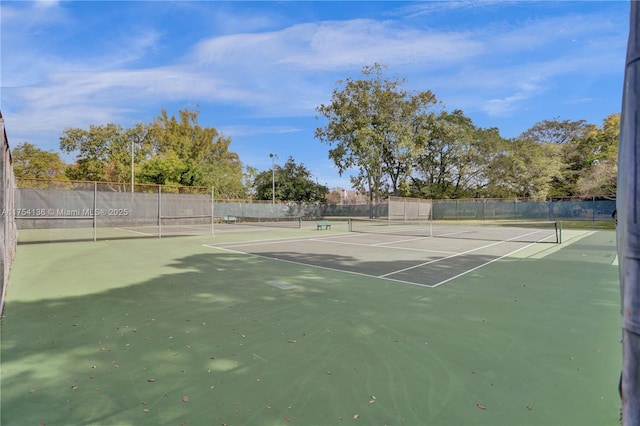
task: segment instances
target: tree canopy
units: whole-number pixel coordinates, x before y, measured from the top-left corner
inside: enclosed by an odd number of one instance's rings
[[[45,179],[57,179],[64,178],[65,174],[66,164],[63,162],[58,153],[51,151],[45,151],[27,142],[23,142],[15,147],[12,151],[13,166],[15,177],[20,178]]]
[[[398,78],[386,78],[383,74],[384,66],[376,64],[362,68],[363,79],[348,78],[343,82],[339,80],[338,85],[344,87],[334,89],[331,101],[328,105],[320,105],[316,111],[327,119],[326,127],[317,127],[315,134],[319,140],[330,145],[329,158],[333,160],[340,174],[352,168],[358,169],[358,174],[350,177],[353,186],[369,193],[372,200],[377,199],[386,192],[397,193],[399,182],[411,172],[411,161],[420,143],[422,134],[431,126],[434,115],[433,109],[438,102],[430,90],[413,95],[401,87],[406,81]]]
[[[303,202],[324,202],[329,189],[325,186],[313,181],[311,172],[302,164],[296,164],[294,157],[289,157],[283,166],[275,165],[273,169],[260,172],[255,177],[253,183],[255,191],[255,198],[263,200],[270,200],[274,199],[278,201],[290,201],[298,203]]]
[[[544,119],[514,138],[503,139],[498,128],[480,128],[461,110],[448,111],[430,90],[408,91],[405,78],[385,75],[387,66],[375,64],[363,67],[361,76],[337,81],[329,103],[316,107],[317,120],[324,119],[324,125],[315,128],[315,138],[329,146],[328,154],[340,175],[349,172],[352,187],[367,195],[372,202],[389,195],[431,198],[456,198],[485,197],[500,198],[523,197],[538,199],[567,196],[616,195],[617,161],[620,114],[611,114],[599,125],[588,123],[584,120]],[[42,150],[26,142],[13,149],[14,171],[18,178],[67,179],[109,182],[214,187],[218,198],[245,198],[272,199],[275,174],[276,200],[323,202],[329,194],[328,188],[315,182],[310,171],[291,157],[281,166],[262,172],[241,162],[239,155],[230,149],[232,139],[212,127],[202,127],[199,122],[200,111],[186,108],[174,116],[163,110],[151,123],[138,123],[128,128],[112,123],[65,129],[60,138],[60,152],[75,155],[75,163],[67,165],[56,152]],[[339,192],[331,199],[341,199]],[[127,185],[113,186],[124,190]]]
[[[582,120],[542,120],[516,138],[508,139],[501,137],[498,128],[479,129],[460,109],[448,113],[430,90],[411,94],[403,88],[406,80],[386,77],[382,64],[363,67],[361,79],[348,78],[337,82],[330,103],[317,106],[317,113],[326,120],[326,126],[316,128],[315,137],[330,146],[329,155],[340,173],[355,170],[358,174],[350,176],[353,186],[368,193],[373,200],[385,195],[398,195],[431,198],[493,197],[524,197],[541,199],[552,196],[588,195],[592,194],[615,195],[616,162],[619,114],[611,115],[604,120],[602,128]]]
[[[221,134],[213,127],[201,127],[198,122],[199,111],[179,110],[179,117],[171,116],[164,110],[151,124],[139,123],[127,129],[115,124],[93,125],[87,129],[67,128],[60,139],[60,147],[63,152],[76,154],[76,162],[67,169],[66,174],[70,179],[112,182],[129,182],[133,176],[135,183],[150,184],[195,186],[214,186],[219,195],[228,198],[239,198],[245,196],[245,188],[243,184],[242,164],[237,153],[228,150],[232,139]]]

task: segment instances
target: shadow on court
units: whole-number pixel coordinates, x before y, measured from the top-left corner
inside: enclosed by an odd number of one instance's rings
[[[619,413],[616,386],[620,364],[617,268],[612,265],[612,233],[599,232],[543,260],[506,258],[439,288],[425,288],[372,278],[376,270],[401,269],[398,259],[363,261],[355,256],[287,252],[289,262],[203,248],[204,238],[34,245],[20,246],[12,274],[2,327],[1,424],[337,424],[357,421],[362,424],[512,425],[614,424]],[[368,276],[310,266],[314,263],[353,265]]]

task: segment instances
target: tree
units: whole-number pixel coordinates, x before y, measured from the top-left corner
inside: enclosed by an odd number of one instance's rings
[[[122,127],[113,123],[102,126],[91,125],[88,130],[73,128],[65,129],[60,139],[60,147],[62,151],[67,153],[78,152],[75,165],[67,170],[67,174],[70,179],[111,182],[121,182],[125,181],[122,176],[113,176],[123,169],[119,155],[123,150]]]
[[[183,184],[186,175],[191,171],[185,161],[178,157],[176,153],[172,151],[153,156],[147,161],[143,165],[137,176],[141,182],[162,185],[179,185]]]
[[[72,179],[111,182],[130,182],[133,173],[134,182],[169,185],[200,186],[215,186],[218,196],[229,198],[245,195],[245,189],[243,185],[242,165],[237,154],[228,150],[232,139],[221,135],[212,127],[201,127],[198,122],[199,111],[185,109],[179,112],[179,120],[174,116],[169,116],[165,110],[150,124],[139,123],[131,128],[125,129],[115,124],[99,125],[91,125],[88,130],[80,129],[65,129],[60,141],[61,150],[68,153],[77,152],[76,163],[67,169],[67,176]]]
[[[384,78],[382,65],[375,64],[362,68],[363,79],[348,78],[336,83],[344,87],[333,89],[331,104],[317,106],[317,112],[328,120],[327,126],[316,128],[315,136],[322,142],[334,146],[328,153],[341,174],[354,167],[358,170],[358,176],[351,176],[351,181],[355,188],[367,191],[371,201],[379,199],[386,189],[394,193],[398,191],[398,185],[404,177],[409,175],[410,158],[414,155],[418,135],[428,123],[432,116],[430,110],[436,103],[436,98],[429,90],[413,96],[403,89],[404,80]]]
[[[567,120],[545,120],[535,124],[532,128],[523,133],[519,138],[527,138],[534,142],[560,145],[560,150],[563,166],[560,175],[556,176],[551,184],[550,195],[557,196],[578,195],[582,196],[593,195],[615,195],[615,190],[617,183],[617,145],[619,136],[620,120],[620,114],[611,114],[603,120],[602,128],[582,120],[573,121]]]
[[[67,166],[60,157],[58,153],[51,151],[45,151],[27,142],[23,142],[15,147],[12,152],[13,167],[15,178],[22,178],[47,179],[61,179],[65,177],[65,170]]]
[[[501,198],[522,197],[537,199],[543,199],[550,195],[553,180],[561,176],[562,164],[559,145],[550,143],[538,143],[526,138],[516,138],[503,142],[501,151],[495,157],[490,165],[491,173],[488,185],[489,192],[492,196]]]
[[[400,195],[401,191],[400,186],[411,174],[417,158],[424,148],[424,136],[434,124],[436,115],[431,109],[435,102],[435,96],[428,90],[398,101],[394,109],[392,105],[390,109],[394,115],[391,119],[391,127],[392,131],[389,135],[387,142],[383,144],[383,172],[390,178],[390,192],[394,195]]]
[[[583,120],[561,120],[557,118],[553,120],[544,120],[535,124],[528,130],[522,133],[519,138],[542,144],[555,144],[561,146],[560,152],[563,164],[561,174],[557,176],[551,184],[550,195],[557,196],[576,195],[576,184],[583,170],[589,163],[588,154],[584,146],[584,139],[598,127]]]
[[[255,198],[256,193],[255,192],[255,187],[254,183],[259,173],[258,169],[251,166],[246,166],[245,172],[243,174],[243,185],[245,189],[244,194],[246,196],[249,198]]]
[[[193,186],[214,186],[220,197],[227,198],[237,198],[245,193],[243,183],[242,164],[237,154],[228,150],[232,139],[221,134],[213,127],[201,127],[198,122],[199,112],[186,109],[179,111],[179,119],[174,116],[169,116],[165,110],[161,110],[161,115],[155,120],[151,127],[153,150],[152,155],[157,157],[152,164],[142,166],[144,171],[143,180],[158,183],[167,177],[162,174],[153,175],[154,171],[159,173],[163,170],[181,171],[178,175],[173,173],[171,183],[175,184]],[[159,168],[161,162],[169,162]]]
[[[417,155],[415,168],[419,177],[414,178],[412,193],[419,196],[429,198],[458,198],[468,196],[477,196],[487,184],[488,178],[487,166],[495,155],[496,150],[502,140],[497,129],[481,129],[476,127],[470,118],[466,117],[461,110],[456,110],[451,113],[443,112],[432,121],[432,125],[421,136],[421,152]]]
[[[324,202],[328,192],[328,188],[313,181],[311,172],[302,164],[296,164],[293,158],[289,157],[283,167],[275,165],[273,170],[268,170],[258,173],[255,178],[254,183],[256,198],[263,200],[273,200],[273,188],[275,185],[275,199],[279,201],[292,201],[297,203],[304,202]]]
[[[557,118],[553,120],[544,120],[535,124],[529,129],[519,136],[520,139],[527,139],[539,143],[550,143],[562,145],[578,140],[586,136],[593,126],[589,124],[584,120],[578,120],[574,121],[568,120],[560,120]]]
[[[576,183],[576,193],[582,196],[597,195],[615,196],[617,187],[618,161],[618,146],[621,114],[611,114],[603,120],[603,127],[593,129],[582,141],[580,145],[582,149],[585,164]]]
[[[129,129],[123,130],[122,126],[111,123],[106,125],[91,125],[88,130],[73,128],[65,129],[60,139],[60,147],[63,152],[69,153],[76,152],[76,163],[68,168],[66,174],[69,179],[121,183],[130,182],[132,171],[132,149],[134,153],[133,161],[135,166],[146,159],[150,150],[149,133],[149,127],[140,123]]]

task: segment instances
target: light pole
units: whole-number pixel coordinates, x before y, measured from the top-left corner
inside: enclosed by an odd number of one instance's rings
[[[269,155],[272,160],[272,211],[275,212],[275,160],[279,157],[275,154],[271,153]]]

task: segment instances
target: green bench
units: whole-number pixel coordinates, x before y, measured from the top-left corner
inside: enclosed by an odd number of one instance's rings
[[[316,221],[317,230],[327,229],[331,229],[331,224],[329,221],[323,220],[320,220]]]
[[[224,220],[225,223],[235,223],[237,222],[237,218],[234,216],[224,216],[223,220]]]

